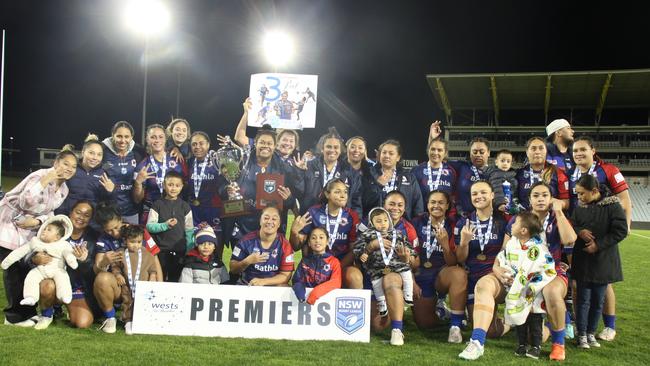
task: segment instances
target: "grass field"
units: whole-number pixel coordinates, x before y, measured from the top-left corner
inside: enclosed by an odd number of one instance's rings
[[[65,320],[57,320],[48,329],[41,331],[0,325],[0,365],[54,365],[76,363],[87,365],[126,364],[145,363],[149,365],[168,365],[201,363],[230,365],[255,363],[274,365],[300,364],[311,365],[371,364],[375,365],[466,364],[456,356],[465,346],[446,344],[447,326],[442,326],[432,331],[418,331],[407,312],[405,323],[405,346],[393,348],[385,342],[389,336],[389,331],[372,335],[370,345],[336,341],[283,341],[167,336],[126,336],[121,328],[113,335],[104,334],[95,327],[85,330],[71,329]],[[642,365],[650,363],[650,335],[644,331],[650,328],[650,306],[648,302],[650,285],[645,277],[650,255],[650,231],[635,231],[621,246],[624,268],[625,281],[616,285],[618,316],[617,323],[618,335],[614,343],[603,342],[601,349],[579,350],[571,342],[567,343],[567,365],[610,365],[617,364]],[[544,359],[537,361],[514,357],[513,352],[515,344],[513,332],[500,339],[488,341],[485,355],[475,365],[515,365],[545,362],[550,347],[548,343],[543,346]],[[465,340],[469,337],[470,330],[463,332]],[[6,304],[3,291],[0,304]]]

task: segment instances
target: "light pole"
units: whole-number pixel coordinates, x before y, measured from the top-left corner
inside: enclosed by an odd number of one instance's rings
[[[171,19],[169,10],[160,0],[131,0],[127,5],[124,14],[125,25],[129,28],[136,34],[143,36],[145,41],[143,59],[144,74],[143,89],[142,124],[142,144],[145,144],[146,115],[148,72],[148,56],[149,42],[152,37],[159,35],[168,29]]]

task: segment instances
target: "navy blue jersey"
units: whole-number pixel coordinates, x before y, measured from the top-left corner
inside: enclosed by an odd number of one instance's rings
[[[425,262],[429,261],[432,265],[431,269],[439,269],[446,265],[441,244],[437,242],[434,231],[430,230],[430,235],[427,235],[430,229],[429,224],[429,213],[425,213],[415,218],[412,222],[413,226],[417,234],[420,246],[415,249],[420,259],[420,267],[424,268]],[[447,232],[449,240],[449,246],[452,252],[455,251],[455,244],[453,228],[453,223],[447,218],[444,223],[444,227]],[[427,247],[430,246],[431,254],[427,257]],[[430,242],[426,243],[429,236]]]
[[[359,220],[357,213],[349,208],[343,208],[339,225],[336,233],[330,232],[330,237],[335,237],[335,239],[330,249],[328,245],[328,251],[332,253],[337,259],[341,260],[352,248],[353,243],[356,241],[356,233]],[[312,222],[301,230],[301,234],[310,235],[313,230],[318,227],[323,227],[327,230],[326,220],[329,220],[330,231],[335,229],[337,217],[333,216],[327,214],[325,205],[317,205],[311,207],[308,211],[311,217]]]
[[[269,278],[274,276],[281,272],[291,272],[294,268],[293,251],[291,246],[287,239],[281,234],[277,234],[276,238],[273,242],[270,247],[266,249],[262,247],[258,231],[254,231],[244,236],[233,250],[231,260],[242,261],[251,254],[255,252],[265,253],[269,254],[267,261],[263,263],[256,263],[248,266],[242,274],[242,280],[246,283],[250,282],[253,278]]]
[[[360,215],[362,214],[361,189],[361,178],[349,165],[345,160],[339,160],[336,165],[333,172],[327,172],[324,168],[325,165],[321,156],[312,160],[307,163],[307,170],[302,172],[304,184],[304,192],[300,202],[304,214],[308,208],[319,203],[319,196],[325,185],[330,179],[341,179],[348,187],[348,202],[347,206],[356,211]]]
[[[575,166],[575,162],[573,161],[572,150],[572,146],[569,146],[566,153],[561,153],[555,144],[547,141],[546,144],[547,153],[546,160],[547,162],[556,166],[560,169],[566,172],[573,169]]]
[[[455,187],[455,200],[457,209],[459,213],[469,213],[475,210],[471,202],[470,188],[475,181],[488,179],[483,170],[475,167],[468,161],[449,161],[448,163],[457,171],[457,183]]]
[[[418,183],[422,194],[423,204],[424,208],[427,204],[426,199],[429,193],[433,190],[437,190],[445,192],[452,196],[453,196],[453,191],[456,186],[457,176],[456,170],[447,163],[443,163],[440,168],[430,168],[429,162],[425,162],[411,169],[411,174],[414,176]]]
[[[105,172],[101,166],[87,171],[79,164],[73,177],[66,181],[69,192],[63,203],[55,210],[55,214],[61,214],[68,215],[75,204],[81,200],[87,200],[95,204],[100,201],[108,201],[112,199],[113,193],[117,191],[117,186],[111,194],[101,185],[99,180]]]
[[[518,188],[517,197],[519,198],[519,202],[524,208],[528,209],[530,205],[529,198],[530,188],[534,183],[542,180],[542,171],[537,171],[531,170],[530,165],[527,165],[517,170],[516,178],[518,182]],[[549,184],[552,196],[560,200],[569,199],[569,186],[567,178],[564,172],[559,169],[555,169],[550,178]]]
[[[118,207],[119,213],[123,216],[131,216],[139,213],[139,205],[134,202],[132,198],[132,191],[134,179],[137,174],[136,167],[139,161],[144,158],[144,149],[138,145],[132,143],[131,147],[124,156],[117,154],[113,149],[111,139],[107,138],[103,142],[105,148],[103,157],[102,166],[108,176],[113,182],[115,186],[113,197]]]
[[[575,188],[577,180],[579,179],[582,174],[590,174],[596,177],[599,183],[608,187],[612,194],[617,194],[629,189],[624,177],[618,168],[614,165],[606,163],[601,160],[594,161],[593,170],[589,169],[587,173],[582,173],[577,166],[569,172],[568,171],[569,179],[570,207],[568,212],[572,212],[578,203],[578,200]]]
[[[167,153],[162,161],[158,161],[151,155],[148,156],[136,166],[136,174],[142,169],[149,165],[148,172],[153,173],[153,176],[145,181],[143,185],[144,191],[144,196],[143,203],[146,211],[151,207],[154,202],[162,198],[164,179],[167,172],[171,170],[176,171],[184,177],[187,177],[187,169],[185,165],[169,155]]]
[[[493,216],[492,228],[487,234],[489,220],[479,221],[477,232],[469,243],[469,252],[465,264],[469,272],[469,279],[474,282],[486,275],[492,272],[492,267],[497,255],[501,251],[505,234],[506,222],[501,215],[497,214]],[[457,247],[460,243],[461,237],[460,233],[469,218],[475,226],[477,221],[475,212],[472,212],[468,218],[461,217],[457,221],[454,231],[455,243]],[[481,236],[488,234],[489,239],[482,251],[479,241],[479,231]],[[477,256],[482,253],[486,256],[485,260],[478,259]]]

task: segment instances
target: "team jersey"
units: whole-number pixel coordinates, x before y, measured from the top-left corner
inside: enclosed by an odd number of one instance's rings
[[[556,145],[550,142],[546,142],[547,153],[546,160],[547,162],[556,166],[563,171],[567,172],[573,169],[575,165],[572,154],[572,146],[568,146],[566,153],[560,152]]]
[[[219,175],[219,170],[210,156],[211,151],[206,157],[197,163],[197,158],[190,158],[188,161],[188,169],[189,177],[187,185],[188,199],[190,205],[195,226],[202,222],[206,222],[218,230],[220,227],[220,221],[222,201],[218,191],[218,185],[222,180]]]
[[[270,247],[266,249],[262,247],[258,231],[254,231],[244,236],[233,250],[231,260],[242,261],[251,254],[255,252],[264,253],[268,253],[268,259],[262,263],[256,263],[248,266],[242,274],[241,280],[245,283],[249,283],[253,278],[269,278],[274,276],[281,272],[289,272],[293,271],[294,267],[293,251],[289,242],[282,234],[278,234]]]
[[[115,152],[110,138],[106,138],[103,142],[105,149],[102,163],[102,167],[108,176],[115,184],[115,188],[112,197],[117,204],[119,211],[122,216],[131,216],[138,213],[139,207],[132,199],[132,190],[135,177],[137,175],[136,168],[138,162],[144,157],[144,153],[139,145],[132,143],[126,155],[122,156]]]
[[[530,187],[535,183],[542,180],[542,176],[543,170],[539,171],[535,171],[531,169],[530,165],[527,165],[517,170],[516,178],[518,183],[518,194],[519,202],[524,208],[528,209],[530,205],[529,198]],[[561,169],[556,169],[551,175],[549,184],[552,197],[562,200],[569,199],[569,186],[568,179],[565,173]]]
[[[283,119],[290,120],[293,112],[293,104],[291,101],[287,100],[279,100],[275,103],[275,107],[279,114],[280,119]]]
[[[115,251],[126,246],[122,238],[115,238],[103,232],[98,238],[96,244],[96,253],[105,253],[111,251]],[[160,251],[160,249],[155,242],[147,230],[144,230],[143,241],[143,246],[153,255],[157,255]]]
[[[505,229],[507,222],[498,214],[492,216],[492,227],[489,233],[489,238],[482,251],[479,238],[486,234],[490,220],[480,221],[477,230],[469,244],[469,252],[465,264],[469,272],[469,278],[474,281],[492,272],[492,268],[495,259],[502,247],[504,239]],[[454,237],[456,246],[460,245],[461,236],[460,234],[468,219],[475,225],[477,221],[476,212],[472,212],[468,218],[460,217],[457,222],[454,229]],[[482,260],[477,258],[482,252],[486,259]]]
[[[184,177],[187,177],[187,169],[184,163],[180,163],[179,161],[167,154],[165,154],[163,161],[159,161],[154,158],[153,155],[149,155],[136,166],[135,173],[136,177],[139,171],[148,166],[147,171],[155,176],[146,179],[143,186],[144,190],[144,196],[143,203],[146,211],[151,207],[153,203],[162,197],[162,194],[164,179],[166,172],[172,170],[177,172]]]
[[[455,200],[458,212],[467,214],[475,210],[471,202],[470,188],[473,183],[479,180],[484,180],[488,177],[482,169],[477,168],[467,161],[448,161],[449,165],[457,172],[457,182],[455,188]]]
[[[105,173],[101,166],[95,168],[87,171],[79,164],[73,177],[66,181],[69,192],[64,201],[54,212],[58,214],[68,215],[75,204],[81,200],[87,200],[95,204],[99,201],[106,201],[111,200],[114,191],[109,193],[100,183],[100,179]]]
[[[456,170],[447,163],[442,163],[441,168],[430,168],[429,161],[418,165],[411,170],[411,174],[414,176],[418,183],[422,194],[423,206],[426,207],[426,200],[429,193],[434,190],[437,190],[445,192],[452,196],[454,187],[456,187],[457,175]]]
[[[439,269],[446,265],[441,244],[437,242],[434,231],[429,229],[429,213],[425,213],[413,219],[413,226],[417,234],[419,243],[419,247],[414,248],[420,258],[420,267],[424,268],[425,262],[429,262],[433,265],[429,268]],[[454,240],[453,226],[454,226],[450,219],[446,218],[444,222],[444,227],[448,234],[450,251],[454,252],[456,248]],[[430,238],[430,243],[426,242],[428,238]],[[426,254],[430,251],[430,255]]]
[[[328,245],[328,252],[332,253],[336,258],[340,260],[352,249],[352,245],[356,240],[356,233],[359,220],[357,213],[349,208],[342,208],[341,217],[338,227],[336,226],[337,216],[332,216],[327,214],[325,205],[317,205],[307,209],[312,222],[301,230],[301,234],[309,236],[313,229],[319,227],[323,227],[329,231],[330,237],[336,237],[330,248]],[[329,220],[329,229],[326,221]],[[333,232],[336,228],[336,233]]]
[[[551,210],[549,212],[548,220],[544,219],[543,224],[544,225],[542,238],[555,262],[555,268],[557,273],[566,276],[566,272],[561,267],[561,263],[563,247],[562,245],[556,218],[555,214]],[[506,234],[512,237],[511,230],[516,218],[517,217],[512,217],[509,221],[506,227]]]
[[[342,272],[339,260],[335,257],[328,253],[321,255],[312,254],[303,258],[299,264],[295,273],[292,279],[293,288],[295,293],[299,300],[305,300],[312,305],[316,300],[330,291],[341,287],[342,279]],[[314,288],[306,300],[305,298],[305,291],[306,287]]]
[[[594,162],[588,172],[586,172],[596,177],[599,183],[605,185],[610,189],[612,194],[617,194],[629,189],[624,177],[618,168],[614,165],[606,163],[599,159]],[[583,175],[578,166],[577,166],[568,173],[569,177],[570,203],[569,213],[578,205],[578,200],[575,188],[577,180]]]

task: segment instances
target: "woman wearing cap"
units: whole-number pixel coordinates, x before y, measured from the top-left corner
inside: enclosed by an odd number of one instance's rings
[[[423,211],[421,191],[417,182],[411,174],[405,172],[398,164],[401,158],[402,151],[400,143],[395,140],[387,140],[379,146],[379,163],[369,169],[367,174],[363,174],[362,197],[363,214],[367,214],[369,210],[375,207],[383,206],[387,194],[392,191],[397,190],[401,192],[406,199],[405,205],[405,215],[407,219],[417,216]]]
[[[126,121],[119,121],[113,125],[111,132],[111,136],[103,140],[102,143],[106,148],[103,155],[102,167],[105,171],[108,177],[115,185],[113,196],[114,201],[117,205],[121,216],[125,222],[136,224],[138,223],[139,206],[133,200],[132,194],[137,164],[144,159],[145,155],[144,148],[133,141],[134,131],[133,127]]]
[[[280,212],[276,207],[268,206],[261,211],[259,226],[259,231],[254,231],[244,236],[233,250],[230,265],[231,273],[240,274],[239,284],[254,286],[287,286],[294,268],[293,251],[289,242],[279,231],[281,221]]]
[[[163,126],[159,124],[154,124],[147,127],[146,134],[148,157],[141,161],[136,167],[137,174],[133,183],[133,200],[137,203],[143,203],[143,210],[140,222],[145,223],[147,222],[148,213],[153,203],[162,197],[164,179],[168,170],[174,170],[186,178],[188,176],[186,164],[165,151],[166,137],[165,130]]]
[[[413,317],[419,328],[424,329],[432,328],[440,319],[435,315],[438,302],[449,294],[451,309],[451,319],[448,339],[449,343],[462,343],[462,336],[460,328],[465,314],[465,309],[467,297],[467,274],[463,268],[457,266],[456,248],[453,230],[454,224],[453,219],[448,215],[451,204],[449,194],[443,191],[433,190],[427,196],[426,202],[428,212],[421,215],[413,220],[413,225],[417,233],[419,244],[416,250],[420,259],[420,267],[415,277],[420,292],[414,294]]]
[[[217,285],[225,282],[229,280],[228,272],[224,265],[220,256],[216,250],[219,241],[212,227],[207,223],[202,223],[198,225],[194,238],[195,247],[188,252],[182,262],[184,266],[180,278],[179,282],[184,283],[213,284]]]
[[[301,199],[301,210],[303,213],[319,202],[319,196],[328,182],[334,179],[339,179],[348,186],[348,201],[346,205],[361,215],[361,182],[358,176],[348,164],[343,157],[345,152],[343,140],[337,132],[335,128],[330,128],[328,133],[322,136],[319,140],[317,148],[321,154],[308,162],[300,161],[296,166],[303,171],[304,193]]]
[[[180,154],[179,158],[183,158],[180,160],[187,160],[192,154],[190,143],[191,128],[187,120],[180,118],[176,118],[170,122],[165,131],[167,135],[166,149],[169,154],[176,148]]]
[[[561,201],[565,209],[569,207],[569,202],[568,179],[565,173],[555,165],[548,163],[546,159],[547,155],[546,145],[543,137],[531,137],[526,144],[526,152],[528,164],[516,170],[516,179],[518,183],[518,192],[512,192],[517,195],[520,204],[527,210],[529,207],[529,195],[532,185],[537,182],[542,181],[549,185],[553,198]]]
[[[620,171],[615,165],[609,164],[603,161],[596,155],[596,151],[593,145],[593,140],[587,136],[581,136],[574,141],[573,146],[573,155],[576,165],[573,170],[568,172],[569,178],[569,189],[571,197],[570,208],[571,212],[577,205],[576,183],[583,174],[589,174],[595,176],[600,185],[607,187],[610,193],[617,196],[625,212],[629,234],[631,226],[632,208],[629,192],[629,188],[624,177]],[[608,285],[603,313],[603,319],[605,324],[605,328],[602,332],[598,334],[598,338],[608,341],[613,340],[616,334],[615,325],[615,294],[612,286]]]
[[[565,119],[556,119],[549,124],[546,128],[547,136],[546,146],[547,150],[547,154],[546,158],[547,162],[556,166],[565,172],[572,170],[575,165],[573,158],[572,146],[574,139],[574,131],[571,127],[569,122]]]
[[[103,154],[103,148],[96,135],[89,134],[84,143],[81,153],[81,160],[78,165],[74,176],[66,183],[69,189],[69,193],[62,205],[54,211],[57,214],[68,214],[77,201],[82,200],[89,200],[93,205],[100,200],[109,200],[113,198],[113,192],[115,192],[115,185],[104,170],[102,166]]]
[[[66,182],[74,176],[77,165],[77,159],[72,151],[65,149],[58,153],[52,168],[38,170],[30,174],[0,200],[0,260],[4,259],[13,250],[27,243],[36,233],[42,222],[53,215],[53,211],[62,204],[69,192]],[[23,281],[30,269],[20,260],[3,272],[4,286],[7,299],[7,306],[4,310],[5,316],[5,324],[30,327],[35,324],[30,318],[36,315],[35,307],[20,305],[22,297]]]

